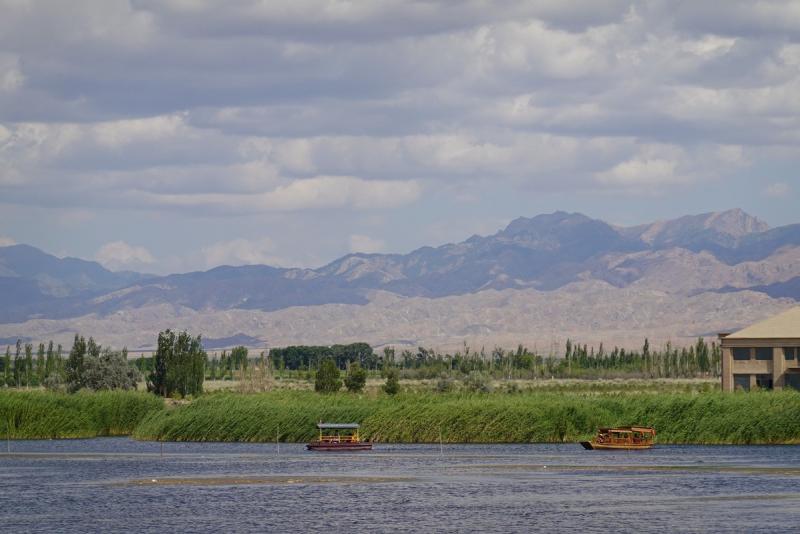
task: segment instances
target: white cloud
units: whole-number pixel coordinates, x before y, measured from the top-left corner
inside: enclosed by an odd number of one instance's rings
[[[122,241],[116,241],[107,243],[100,248],[95,255],[95,259],[105,267],[113,270],[134,269],[140,268],[155,263],[155,259],[147,249],[141,246],[134,246]]]
[[[274,255],[275,243],[268,237],[251,240],[241,238],[215,243],[207,247],[202,248],[201,252],[205,265],[209,268],[221,265],[270,265],[274,266],[283,264],[282,260]]]
[[[609,170],[597,174],[598,181],[604,184],[637,187],[655,186],[685,181],[685,179],[676,174],[677,162],[664,159],[644,159],[636,158],[619,163]]]
[[[417,199],[421,191],[420,185],[415,181],[369,180],[348,176],[322,176],[313,178],[294,180],[273,190],[262,193],[244,194],[227,194],[221,193],[199,194],[144,194],[139,197],[155,205],[185,207],[205,207],[231,213],[247,213],[277,211],[292,211],[308,209],[339,208],[374,209],[397,207],[413,202]]]
[[[24,84],[24,76],[20,69],[18,57],[0,51],[0,92],[10,92],[18,90]]]
[[[769,197],[780,198],[785,197],[791,193],[792,189],[788,184],[780,182],[769,184],[764,190],[764,194]]]
[[[365,253],[373,253],[384,252],[386,248],[386,244],[383,240],[359,234],[354,234],[349,236],[349,243],[350,251],[354,253],[358,252]]]
[[[183,116],[178,114],[173,115],[105,122],[100,123],[91,128],[96,143],[102,147],[117,148],[139,142],[157,143],[166,140],[173,140],[178,136],[184,136],[192,134],[185,126]]]
[[[0,236],[0,247],[11,246],[17,244],[16,241],[10,238],[6,237]]]

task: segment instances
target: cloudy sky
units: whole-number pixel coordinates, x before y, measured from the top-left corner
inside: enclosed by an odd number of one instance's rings
[[[204,269],[221,264],[319,265],[351,251],[404,251],[493,232],[514,217],[558,210],[579,211],[620,225],[738,206],[774,225],[800,222],[800,2],[794,1],[659,1],[467,1],[463,2],[296,0],[146,0],[50,1],[0,0],[0,244],[30,243],[54,254],[96,259],[111,268],[163,272]]]

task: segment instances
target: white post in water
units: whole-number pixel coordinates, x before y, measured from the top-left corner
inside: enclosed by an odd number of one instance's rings
[[[10,444],[10,421],[11,420],[7,421],[7,453],[9,453],[9,455],[11,451]]]
[[[276,456],[280,454],[279,435],[279,427],[277,427],[276,430]]]
[[[162,440],[160,443],[160,455],[163,459],[164,453],[164,444]]]
[[[439,436],[440,452],[440,456],[443,456],[443,446],[442,431],[440,426],[439,432]]]

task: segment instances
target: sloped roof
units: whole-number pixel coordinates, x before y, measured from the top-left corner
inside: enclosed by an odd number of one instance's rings
[[[800,306],[797,306],[772,317],[747,327],[726,337],[728,339],[753,339],[776,338],[800,338]]]

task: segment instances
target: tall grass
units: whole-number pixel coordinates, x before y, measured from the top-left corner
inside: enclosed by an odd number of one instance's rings
[[[339,394],[326,396],[304,391],[278,391],[254,395],[220,394],[205,396],[188,405],[150,413],[134,431],[135,438],[177,441],[274,441],[277,433],[282,441],[302,442],[314,438],[316,421],[362,422],[362,436],[384,442],[437,442],[440,435],[445,442],[473,442],[508,443],[576,441],[590,437],[599,426],[640,424],[655,426],[659,442],[709,444],[800,443],[800,393],[791,391],[724,394],[720,392],[656,394],[644,393],[596,394],[533,392],[514,394],[439,394],[425,393],[403,394],[394,397]]]
[[[146,415],[163,409],[163,400],[151,394],[124,391],[86,392],[67,394],[42,391],[11,391],[0,391],[0,436],[5,437],[7,432],[12,439],[83,438],[89,437],[127,435],[131,434],[136,426]]]

